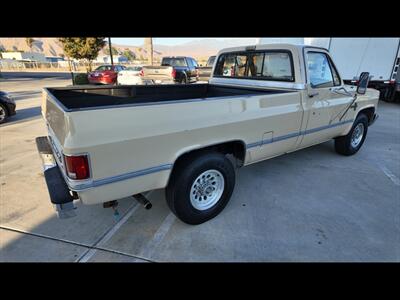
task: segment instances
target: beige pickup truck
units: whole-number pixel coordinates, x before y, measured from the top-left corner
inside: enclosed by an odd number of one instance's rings
[[[114,205],[116,200],[130,196],[149,207],[149,203],[143,193],[155,189],[165,189],[166,200],[173,213],[185,223],[200,224],[218,215],[228,203],[235,186],[235,168],[244,166],[290,152],[334,139],[336,152],[345,155],[352,155],[358,151],[366,138],[368,127],[375,121],[379,92],[365,87],[369,79],[368,72],[361,75],[358,87],[345,86],[339,72],[326,49],[285,44],[274,44],[224,49],[219,52],[208,84],[179,85],[115,86],[45,88],[43,94],[42,113],[48,129],[48,136],[37,138],[37,145],[44,162],[45,177],[51,199],[60,217],[69,217],[76,213],[74,201],[90,204]]]

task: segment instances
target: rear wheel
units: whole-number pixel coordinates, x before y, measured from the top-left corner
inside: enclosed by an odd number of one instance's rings
[[[192,157],[179,162],[171,176],[171,180],[166,189],[166,197],[168,205],[172,211],[179,219],[188,224],[200,224],[218,215],[224,208],[229,201],[232,194],[235,183],[235,173],[233,165],[225,155],[217,152],[206,152],[208,153],[198,154]]]
[[[368,128],[368,118],[365,114],[361,113],[357,117],[350,132],[345,136],[339,137],[335,139],[335,149],[337,153],[348,156],[356,153],[360,149],[364,142],[367,134]]]
[[[182,75],[180,82],[182,84],[187,84],[187,77],[184,75]]]
[[[0,104],[0,124],[4,123],[6,120],[8,116],[8,112],[6,108],[3,104]]]

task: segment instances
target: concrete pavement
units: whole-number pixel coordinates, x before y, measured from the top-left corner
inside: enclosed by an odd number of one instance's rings
[[[35,147],[34,137],[45,134],[45,127],[40,115],[40,90],[44,85],[59,86],[70,84],[67,79],[53,78],[30,79],[29,75],[26,80],[22,77],[0,81],[1,89],[17,95],[17,115],[7,123],[0,126],[0,261],[77,261],[86,262],[109,261],[132,262],[165,261],[394,261],[400,261],[400,105],[380,102],[378,121],[370,128],[363,148],[355,156],[345,157],[335,154],[332,141],[326,143],[246,167],[237,171],[237,183],[231,200],[223,212],[216,218],[198,226],[190,226],[179,221],[169,210],[165,202],[163,189],[149,193],[154,208],[148,211],[129,198],[121,200],[119,208],[121,218],[116,219],[111,209],[103,209],[101,205],[89,206],[78,205],[78,216],[67,220],[57,220],[50,202],[41,169],[41,163]]]

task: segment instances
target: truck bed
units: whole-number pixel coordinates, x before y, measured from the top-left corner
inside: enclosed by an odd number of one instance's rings
[[[199,99],[229,97],[235,96],[268,94],[287,93],[289,91],[236,87],[226,87],[209,84],[195,84],[191,85],[155,85],[133,86],[103,86],[99,87],[87,86],[60,88],[47,88],[48,91],[62,107],[66,111],[70,111],[88,109],[113,107],[121,105],[139,105],[169,101],[185,101],[193,99]]]

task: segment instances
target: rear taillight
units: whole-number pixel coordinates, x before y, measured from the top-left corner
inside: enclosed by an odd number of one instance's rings
[[[139,72],[139,76],[143,76],[142,77],[144,76],[144,73],[143,69]]]
[[[79,180],[86,179],[90,177],[89,163],[87,155],[72,156],[68,156],[64,155],[64,159],[66,168],[66,170],[68,177],[75,180]]]
[[[171,73],[171,75],[174,79],[176,76],[176,71],[174,68]]]

